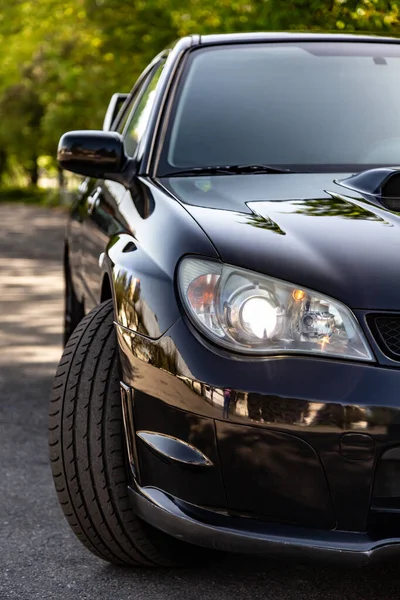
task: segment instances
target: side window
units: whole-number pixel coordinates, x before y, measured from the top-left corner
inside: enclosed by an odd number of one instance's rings
[[[123,112],[122,116],[118,115],[118,122],[116,127],[116,131],[122,134],[124,130],[129,117],[131,113],[133,107],[137,102],[138,98],[148,82],[148,78],[146,78],[144,82],[136,89],[133,95],[130,99],[128,103]]]
[[[164,60],[151,73],[144,86],[144,91],[142,88],[140,98],[133,111],[129,116],[124,132],[124,136],[125,148],[128,156],[134,156],[138,145],[146,129],[155,97],[156,87],[164,67]]]

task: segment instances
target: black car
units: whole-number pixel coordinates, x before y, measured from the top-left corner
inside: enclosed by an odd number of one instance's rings
[[[60,503],[75,534],[94,553],[111,562],[135,565],[174,565],[211,555],[209,549],[260,554],[294,554],[344,559],[358,563],[400,553],[400,166],[400,44],[395,38],[276,33],[186,37],[156,57],[127,96],[114,95],[103,131],[73,131],[62,136],[57,156],[62,167],[84,176],[67,225],[64,259],[66,285],[65,348],[55,379],[50,411],[51,464]]]

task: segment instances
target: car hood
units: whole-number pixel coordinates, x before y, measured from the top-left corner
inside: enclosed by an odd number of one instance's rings
[[[177,177],[162,181],[163,185],[180,200],[212,241],[222,261],[256,271],[318,291],[337,299],[354,309],[375,310],[400,310],[400,214],[386,208],[378,197],[351,191],[336,182],[350,175],[349,174],[310,174],[248,175],[187,178]]]

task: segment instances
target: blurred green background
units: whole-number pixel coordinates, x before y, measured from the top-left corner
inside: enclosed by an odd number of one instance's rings
[[[129,91],[140,72],[157,53],[178,37],[192,33],[274,30],[309,30],[397,34],[400,30],[400,2],[384,0],[139,0],[0,0],[0,37],[1,45],[0,82],[0,200],[34,202],[58,202],[58,173],[54,157],[60,134],[69,129],[100,128],[109,99],[113,93]]]

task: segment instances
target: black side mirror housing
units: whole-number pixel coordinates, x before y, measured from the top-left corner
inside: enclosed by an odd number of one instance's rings
[[[86,177],[116,180],[124,184],[134,175],[135,167],[135,161],[126,156],[121,135],[116,132],[92,131],[71,131],[66,133],[61,137],[58,147],[57,157],[60,167]]]

